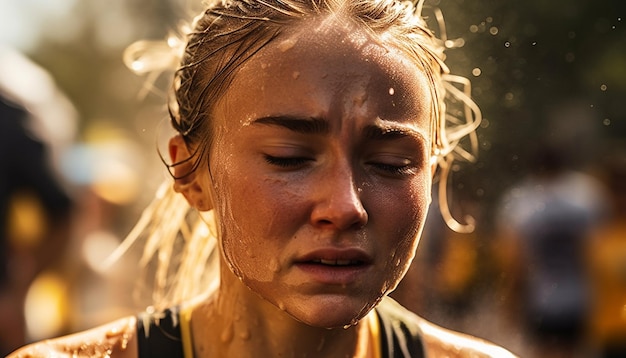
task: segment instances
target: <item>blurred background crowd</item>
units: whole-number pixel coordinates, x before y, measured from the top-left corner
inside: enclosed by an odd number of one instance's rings
[[[492,340],[525,357],[626,357],[626,105],[626,3],[621,0],[592,1],[430,0],[425,4],[443,10],[446,28],[434,27],[448,39],[448,63],[453,73],[471,78],[473,95],[485,115],[478,133],[480,153],[477,163],[454,167],[448,190],[453,215],[461,221],[468,214],[476,219],[476,230],[470,234],[458,234],[447,228],[434,204],[414,265],[394,296],[412,310],[441,325]],[[111,267],[101,265],[127,234],[167,174],[156,154],[167,120],[163,84],[156,80],[155,89],[145,96],[146,77],[134,76],[122,63],[123,48],[140,39],[162,40],[200,9],[193,0],[0,0],[0,319],[0,354],[4,355],[24,343],[76,331],[143,309],[149,300],[148,288],[138,284],[137,249]],[[426,10],[432,21],[438,12]]]

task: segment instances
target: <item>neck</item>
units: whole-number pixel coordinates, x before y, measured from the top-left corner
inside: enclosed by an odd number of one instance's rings
[[[297,320],[287,313],[268,302],[249,289],[226,268],[222,273],[220,287],[207,301],[195,308],[192,317],[192,335],[194,344],[195,358],[212,357],[257,357],[261,356],[274,357],[309,357],[313,356],[334,357],[366,357],[370,350],[368,319],[364,319],[356,325],[348,328],[339,328],[329,329],[309,326]]]

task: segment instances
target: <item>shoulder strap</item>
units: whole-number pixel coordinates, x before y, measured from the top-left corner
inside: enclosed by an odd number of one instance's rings
[[[380,324],[380,335],[382,356],[386,358],[420,358],[425,357],[424,348],[420,331],[416,322],[416,316],[411,312],[407,310],[387,296],[376,308],[376,312],[378,316]]]
[[[179,323],[179,313],[177,307],[160,312],[146,312],[137,316],[138,358],[184,358],[184,354]]]

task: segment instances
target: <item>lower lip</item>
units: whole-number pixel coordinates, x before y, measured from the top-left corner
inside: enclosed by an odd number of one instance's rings
[[[302,272],[306,274],[310,279],[319,283],[329,285],[340,285],[345,286],[353,283],[359,280],[363,276],[370,266],[366,265],[333,266],[310,263],[297,263],[295,266]]]

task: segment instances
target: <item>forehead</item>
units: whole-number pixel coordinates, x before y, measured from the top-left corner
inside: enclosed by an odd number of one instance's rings
[[[296,112],[301,111],[303,116],[315,115],[322,118],[333,115],[332,110],[336,108],[336,115],[346,117],[355,114],[354,108],[366,108],[369,114],[375,113],[383,119],[397,121],[419,121],[419,125],[427,126],[430,118],[431,98],[428,81],[422,70],[405,54],[389,44],[384,43],[381,36],[374,36],[348,21],[332,17],[306,21],[285,31],[246,62],[238,71],[226,95],[233,106],[241,108],[251,105],[246,99],[255,98],[252,116],[275,115],[277,103],[285,111]],[[319,110],[324,113],[310,113]]]

